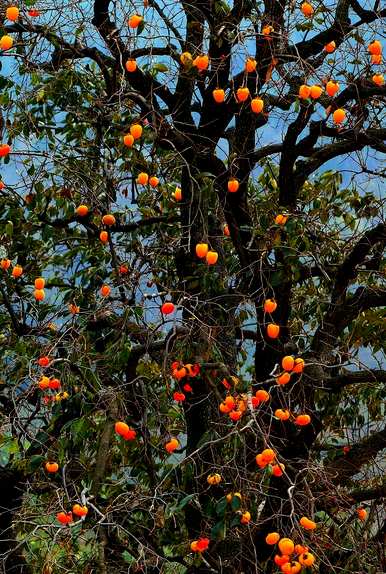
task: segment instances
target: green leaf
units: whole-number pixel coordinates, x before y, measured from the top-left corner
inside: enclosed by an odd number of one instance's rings
[[[226,525],[224,521],[219,521],[212,527],[211,532],[211,538],[217,540],[222,540],[225,538],[226,532]]]
[[[153,70],[157,70],[155,71],[160,72],[164,73],[168,71],[169,69],[165,64],[161,63],[157,63],[153,66]]]
[[[216,505],[215,510],[217,515],[219,516],[223,516],[227,507],[228,504],[226,499],[224,496]]]

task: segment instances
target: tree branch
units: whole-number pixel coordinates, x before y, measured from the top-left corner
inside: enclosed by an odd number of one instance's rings
[[[350,451],[343,457],[328,463],[325,468],[330,475],[332,480],[336,484],[344,485],[355,475],[359,472],[364,465],[368,463],[382,450],[386,447],[386,427],[378,432],[376,432],[351,447]]]

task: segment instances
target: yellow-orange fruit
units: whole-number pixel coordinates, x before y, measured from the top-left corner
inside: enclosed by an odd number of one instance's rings
[[[324,46],[324,50],[328,53],[333,53],[335,51],[336,47],[336,43],[333,41],[330,42]]]
[[[131,73],[137,70],[137,65],[136,60],[132,59],[126,60],[125,67],[127,71],[127,72]]]
[[[267,325],[267,336],[270,338],[274,339],[278,337],[280,332],[280,328],[279,325],[278,325],[271,323]]]
[[[13,39],[12,37],[8,35],[5,35],[0,38],[0,49],[3,50],[8,50],[12,48],[13,44]]]
[[[317,85],[313,85],[311,88],[310,93],[311,98],[314,99],[318,99],[321,95],[323,91],[323,89],[322,87]]]
[[[340,124],[343,123],[346,117],[346,114],[344,109],[339,108],[333,112],[333,119],[336,124]]]
[[[15,6],[11,6],[6,9],[6,18],[11,21],[17,21],[19,17],[19,9]]]
[[[114,215],[110,214],[104,214],[102,218],[102,223],[107,226],[110,226],[115,225],[116,221]]]
[[[132,134],[126,134],[125,136],[124,134],[123,141],[125,146],[130,147],[134,144],[134,138]]]
[[[293,541],[289,538],[283,538],[279,540],[278,544],[280,552],[285,555],[291,555],[294,551],[294,545]]]
[[[142,16],[136,14],[129,17],[128,23],[129,27],[133,29],[136,29],[142,21],[143,20]]]
[[[280,539],[280,534],[276,532],[270,532],[272,533],[268,533],[265,539],[266,543],[269,545],[273,545],[277,543]]]
[[[301,6],[301,10],[304,16],[309,17],[311,17],[312,16],[314,12],[314,8],[313,7],[310,3],[306,2],[304,2]]]
[[[201,55],[196,57],[193,61],[193,66],[197,67],[198,71],[203,71],[207,69],[209,65],[209,57],[206,55]]]
[[[228,189],[229,192],[234,193],[238,191],[239,187],[239,183],[237,179],[233,178],[229,180],[227,185]]]
[[[293,357],[291,356],[284,356],[282,360],[282,368],[286,371],[292,371],[295,361]]]
[[[223,89],[217,88],[211,92],[216,103],[220,103],[224,102],[225,98],[225,92]]]
[[[143,172],[140,172],[137,178],[137,183],[141,185],[147,185],[149,180],[149,176],[147,173]]]
[[[307,99],[310,97],[311,91],[311,87],[310,87],[306,85],[301,85],[298,92],[299,98],[303,99]]]
[[[130,133],[133,137],[135,140],[140,138],[142,135],[143,129],[141,125],[136,123],[137,124],[132,124],[130,127]]]
[[[206,243],[201,243],[197,244],[195,249],[196,253],[196,255],[200,258],[205,258],[208,252],[208,244]]]
[[[257,66],[257,63],[255,59],[253,58],[249,58],[246,60],[245,67],[245,71],[249,73],[251,73],[255,71]]]
[[[251,108],[253,112],[257,114],[262,112],[264,108],[264,101],[260,98],[255,98],[251,100]]]

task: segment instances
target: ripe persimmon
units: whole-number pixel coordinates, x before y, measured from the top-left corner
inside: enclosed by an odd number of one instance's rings
[[[45,390],[49,388],[50,381],[49,377],[46,376],[42,376],[40,380],[38,382],[38,386],[40,390]]]
[[[218,485],[222,480],[222,478],[220,474],[218,473],[213,473],[209,475],[208,474],[207,481],[209,485]]]
[[[20,13],[18,8],[15,6],[11,6],[6,9],[6,18],[9,20],[14,22],[18,20],[19,16]]]
[[[328,53],[333,53],[335,51],[336,47],[336,43],[333,41],[331,41],[324,46],[324,50]]]
[[[50,363],[51,362],[49,357],[47,356],[41,356],[37,361],[38,365],[42,367],[47,367]]]
[[[5,35],[0,38],[0,49],[5,51],[11,49],[13,45],[14,42],[12,37],[8,35]]]
[[[11,149],[11,147],[7,144],[0,144],[0,157],[4,157],[6,156],[10,153]]]
[[[108,241],[109,235],[107,231],[103,230],[102,230],[99,235],[99,237],[102,243],[106,243]]]
[[[191,550],[195,552],[200,552],[200,553],[206,550],[209,546],[210,540],[207,538],[199,538],[199,539],[192,542],[191,545]]]
[[[245,70],[247,73],[251,73],[255,71],[257,66],[257,63],[255,59],[251,57],[248,57],[245,64]]]
[[[384,76],[381,74],[376,74],[372,76],[372,80],[376,85],[380,86],[384,85],[385,81]]]
[[[326,92],[330,97],[334,97],[335,95],[339,90],[339,83],[335,81],[331,80],[326,84]]]
[[[346,113],[344,109],[340,108],[337,108],[333,113],[333,119],[336,124],[340,124],[343,123],[346,118]]]
[[[47,461],[45,465],[45,468],[48,473],[55,473],[59,470],[59,466],[58,463],[54,462]]]
[[[58,521],[62,524],[66,525],[72,522],[73,521],[72,512],[61,512],[56,515]]]
[[[174,199],[178,202],[181,201],[182,197],[182,192],[181,188],[177,187],[176,188],[173,194]]]
[[[273,313],[277,308],[277,302],[273,299],[269,299],[265,300],[263,308],[265,313]]]
[[[52,390],[57,390],[61,387],[61,383],[59,379],[57,378],[53,378],[49,380],[49,382],[48,387]]]
[[[313,85],[311,88],[310,93],[311,98],[314,99],[318,99],[321,95],[323,93],[323,89],[321,86],[317,85]]]
[[[290,561],[292,562],[288,562],[283,565],[282,564],[281,571],[285,574],[297,574],[301,571],[302,567],[300,563],[297,561]]]
[[[295,361],[293,357],[288,355],[288,356],[283,357],[281,364],[283,369],[286,371],[292,371],[294,367]]]
[[[179,441],[175,438],[170,438],[172,439],[165,444],[165,448],[168,453],[171,453],[175,451],[180,445]]]
[[[212,250],[213,251],[208,251],[206,255],[206,261],[208,265],[213,265],[217,262],[218,258],[218,254],[217,252]]]
[[[100,292],[103,298],[104,297],[108,297],[110,295],[111,289],[108,285],[105,284],[101,286]]]
[[[365,520],[367,516],[367,511],[362,507],[358,507],[356,511],[359,519],[362,521],[364,521]]]
[[[74,304],[75,303],[70,303],[68,306],[70,313],[74,315],[79,313],[80,311],[80,307]]]
[[[223,232],[226,237],[229,237],[230,236],[230,232],[228,224],[225,224],[223,227]]]
[[[137,14],[131,15],[128,21],[128,24],[130,28],[134,29],[138,28],[139,24],[143,21],[143,17]]]
[[[278,477],[282,476],[284,472],[285,468],[285,466],[283,463],[279,463],[272,466],[272,472],[273,476]]]
[[[121,421],[117,421],[114,426],[115,431],[118,435],[123,436],[129,431],[129,427],[125,422]]]
[[[283,538],[279,540],[278,545],[280,552],[285,555],[289,555],[293,554],[294,550],[294,545],[293,541],[289,538]]]
[[[8,270],[11,265],[11,260],[9,259],[3,259],[0,261],[0,265],[1,269],[6,270]]]
[[[22,275],[23,271],[23,268],[19,265],[15,265],[12,271],[12,277],[17,278],[18,278]]]
[[[262,34],[267,37],[268,36],[273,32],[274,32],[274,27],[271,25],[264,25],[262,29]]]
[[[253,98],[251,101],[251,108],[253,112],[257,114],[262,112],[264,108],[264,101],[260,98]]]
[[[76,208],[76,212],[79,217],[84,217],[88,214],[89,210],[89,209],[86,205],[82,204]]]
[[[135,59],[130,59],[126,61],[125,65],[126,71],[130,73],[135,72],[137,68],[137,64]]]
[[[274,561],[277,566],[281,566],[290,561],[290,557],[287,555],[280,555],[276,554],[274,558]]]
[[[299,555],[298,559],[299,563],[303,566],[311,566],[314,564],[315,560],[315,556],[307,551]]]
[[[276,380],[277,384],[281,385],[285,385],[289,383],[291,378],[291,376],[289,372],[285,372],[281,374],[276,378]]]
[[[380,54],[372,54],[371,57],[371,64],[378,65],[380,65],[382,62],[382,55]]]
[[[39,10],[33,9],[32,9],[28,11],[28,15],[31,17],[38,17],[40,14]]]
[[[268,448],[266,449],[264,449],[261,454],[262,456],[262,460],[268,464],[274,461],[276,456],[275,452],[272,449]]]
[[[140,172],[137,178],[137,183],[141,185],[147,185],[149,180],[149,176],[147,173],[143,172]]]
[[[283,226],[285,225],[288,219],[288,216],[283,214],[278,214],[275,218],[275,224]]]
[[[310,17],[313,15],[314,11],[314,9],[312,5],[308,2],[304,2],[301,6],[301,10],[304,16],[309,17]]]
[[[137,123],[130,125],[130,133],[133,137],[135,140],[140,138],[142,135],[143,129],[141,125]]]
[[[36,301],[43,301],[45,298],[45,293],[44,289],[35,289],[34,292],[34,297]]]
[[[242,412],[234,410],[231,410],[229,414],[229,418],[234,422],[236,422],[241,418],[242,414]]]
[[[163,315],[167,315],[173,313],[175,309],[175,305],[172,302],[168,301],[170,302],[165,302],[161,307],[161,311]]]
[[[280,534],[276,532],[270,532],[272,533],[268,533],[265,539],[266,543],[269,545],[275,545],[280,539]]]
[[[286,409],[276,409],[274,413],[277,418],[282,421],[285,421],[289,419],[290,417],[290,412]]]
[[[209,57],[206,55],[198,55],[193,61],[193,66],[195,66],[199,71],[203,71],[207,69],[209,65]]]
[[[78,504],[74,504],[72,508],[72,513],[77,516],[82,517],[86,516],[88,513],[88,509],[86,506],[82,506]]]
[[[307,414],[299,414],[295,419],[295,424],[299,426],[307,426],[311,421],[311,417]]]
[[[126,134],[125,136],[124,134],[123,141],[124,145],[131,148],[134,143],[134,138],[132,134]]]
[[[240,523],[243,524],[247,524],[249,523],[251,519],[251,515],[249,511],[244,511],[246,512],[243,512],[240,519]]]
[[[308,552],[308,547],[304,546],[300,544],[296,544],[294,550],[295,554],[299,555]]]
[[[225,92],[223,89],[217,88],[211,92],[216,103],[223,103],[225,99]]]
[[[270,395],[267,391],[263,389],[260,389],[256,391],[255,396],[260,402],[265,402],[269,401],[270,397]]]
[[[239,182],[237,179],[233,178],[229,180],[227,186],[229,192],[234,193],[238,191],[239,187]]]
[[[244,102],[249,98],[250,94],[250,92],[248,88],[246,87],[241,87],[237,89],[236,94],[237,101],[240,103]]]
[[[35,279],[34,282],[35,289],[44,289],[45,283],[45,281],[43,277],[39,277]]]
[[[368,47],[368,52],[372,55],[381,55],[382,53],[382,45],[380,41],[379,40],[375,40],[371,42]]]
[[[293,371],[291,372],[299,374],[303,372],[305,364],[304,360],[301,358],[296,358],[294,364]]]
[[[266,332],[268,337],[274,339],[278,337],[280,332],[280,328],[279,325],[273,323],[269,323],[267,326]]]
[[[116,221],[114,215],[110,214],[104,214],[102,218],[102,223],[107,226],[110,226],[115,225]]]
[[[311,88],[308,86],[304,84],[299,87],[299,90],[298,95],[300,99],[308,99],[310,96],[311,92]]]
[[[159,184],[159,178],[155,176],[151,176],[149,179],[149,185],[154,188]]]
[[[300,524],[304,529],[309,530],[314,530],[317,528],[317,524],[315,522],[304,516],[299,520]]]
[[[186,397],[184,393],[177,391],[173,393],[173,400],[175,400],[177,402],[181,402],[185,401]]]

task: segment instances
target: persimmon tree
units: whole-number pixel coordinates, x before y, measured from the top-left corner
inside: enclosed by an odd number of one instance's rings
[[[1,382],[0,553],[4,573],[269,573],[273,572],[376,573],[386,570],[383,544],[386,531],[384,461],[386,442],[385,410],[385,208],[382,161],[385,150],[385,87],[382,72],[382,33],[386,12],[377,1],[342,0],[316,3],[227,1],[173,2],[145,0],[145,4],[103,0],[74,3],[25,0],[17,6],[1,2],[1,58],[0,313]]]

